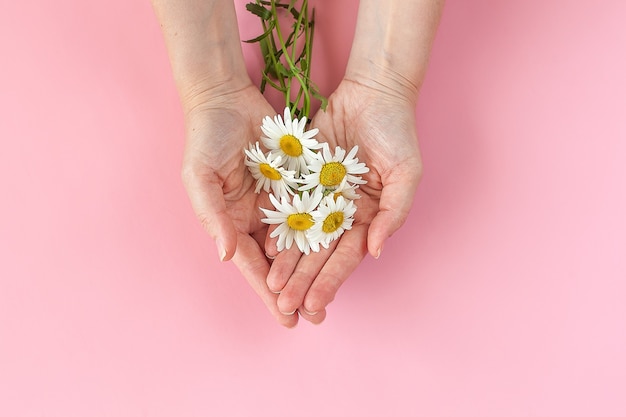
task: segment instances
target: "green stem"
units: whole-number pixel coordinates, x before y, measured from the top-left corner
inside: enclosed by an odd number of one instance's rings
[[[301,0],[300,12],[294,6],[300,0],[290,0],[282,3],[277,0],[256,0],[246,8],[261,18],[263,30],[262,34],[249,42],[260,42],[265,65],[262,75],[261,88],[262,93],[268,84],[273,88],[281,92],[285,98],[285,104],[290,110],[293,115],[310,117],[312,97],[321,101],[324,109],[326,99],[320,95],[318,89],[311,81],[311,63],[314,21],[314,9],[310,20],[308,12],[308,0]],[[284,36],[278,18],[278,11],[279,7],[293,18],[293,29],[286,39]],[[300,50],[297,46],[298,40],[304,37],[304,45]],[[295,100],[291,100],[292,93],[296,91],[298,85]]]
[[[267,53],[270,57],[271,64],[275,69],[277,66],[276,47],[274,39],[271,34],[266,38],[264,38],[269,40],[269,44],[271,51],[268,49]],[[283,77],[279,76],[278,72],[276,72],[277,78],[281,86],[280,91],[285,91],[285,85]],[[262,19],[262,25],[264,33],[267,31],[266,23]],[[267,61],[267,56],[264,55],[264,61]],[[266,64],[266,68],[265,73],[269,69]],[[257,3],[260,3],[259,0],[257,0]],[[276,23],[274,21],[274,26]]]
[[[287,50],[277,17],[277,8],[274,0],[272,0],[272,13],[275,19],[275,26],[276,34],[286,61],[289,66],[289,70],[290,76],[288,78],[291,82],[291,75],[297,79],[304,93],[304,100],[302,112],[308,119],[310,111],[310,96],[307,85],[300,75],[296,72],[297,68],[291,59]],[[289,97],[287,97],[285,101],[289,102]]]

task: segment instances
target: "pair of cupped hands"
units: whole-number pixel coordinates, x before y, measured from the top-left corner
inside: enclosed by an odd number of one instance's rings
[[[411,207],[422,169],[415,124],[415,94],[348,79],[344,79],[329,99],[327,109],[316,113],[307,129],[318,128],[317,142],[328,142],[332,151],[337,145],[347,150],[359,145],[357,157],[369,167],[370,171],[362,177],[368,182],[357,190],[361,198],[354,201],[358,208],[352,229],[347,231],[327,249],[303,255],[294,244],[290,250],[277,251],[275,238],[268,237],[273,229],[261,221],[264,216],[259,207],[274,209],[266,193],[255,194],[255,181],[244,164],[244,149],[260,140],[263,117],[283,113],[274,109],[251,82],[235,86],[221,85],[219,89],[198,90],[186,105],[186,143],[182,171],[183,181],[195,212],[204,228],[215,240],[219,257],[223,261],[232,260],[279,323],[287,327],[295,327],[300,317],[318,325],[326,318],[326,309],[343,283],[368,253],[376,259],[380,256],[385,242],[404,222]]]

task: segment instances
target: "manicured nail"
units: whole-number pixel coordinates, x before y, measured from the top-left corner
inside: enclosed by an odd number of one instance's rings
[[[217,247],[220,260],[223,261],[225,260],[226,254],[226,250],[220,238],[216,242]]]

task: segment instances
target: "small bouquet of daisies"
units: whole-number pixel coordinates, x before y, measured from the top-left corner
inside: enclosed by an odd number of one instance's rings
[[[314,19],[308,15],[307,0],[301,0],[300,10],[296,9],[296,1],[256,0],[245,7],[260,18],[263,30],[261,35],[246,42],[259,42],[265,63],[260,89],[262,93],[268,85],[284,94],[286,106],[283,115],[266,116],[262,121],[261,143],[267,152],[263,151],[258,141],[245,150],[245,164],[257,182],[255,192],[268,192],[270,201],[276,210],[261,209],[266,216],[262,222],[277,226],[269,236],[276,239],[278,251],[292,248],[294,241],[302,253],[319,252],[320,246],[327,248],[347,230],[351,229],[357,208],[353,201],[359,198],[357,191],[359,185],[367,183],[361,176],[370,170],[357,160],[357,145],[348,151],[338,146],[332,151],[327,143],[319,143],[316,139],[318,128],[307,130],[307,120],[311,107],[311,96],[321,101],[321,109],[326,108],[326,100],[311,81],[310,76]],[[286,38],[281,30],[280,17],[293,19],[292,31]]]
[[[321,246],[328,249],[330,243],[340,237],[344,231],[351,229],[356,209],[353,200],[360,198],[357,192],[359,185],[367,183],[359,176],[370,170],[355,157],[359,146],[355,146],[348,152],[337,145],[333,153],[327,143],[319,143],[315,138],[319,129],[305,130],[307,118],[303,117],[299,120],[291,117],[289,108],[285,108],[284,116],[265,117],[261,128],[264,135],[260,138],[268,152],[264,154],[258,141],[245,150],[245,164],[257,182],[255,192],[268,191],[270,201],[276,210],[261,209],[265,215],[263,223],[279,225],[269,236],[278,237],[277,246],[278,251],[291,248],[294,242],[302,253],[318,252]]]

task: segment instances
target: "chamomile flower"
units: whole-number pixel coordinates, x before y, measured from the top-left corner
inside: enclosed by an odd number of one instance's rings
[[[356,154],[358,150],[358,146],[354,146],[347,155],[345,150],[338,146],[336,147],[334,156],[333,157],[328,146],[325,142],[321,152],[316,153],[314,158],[309,164],[310,174],[304,175],[300,181],[303,185],[297,189],[301,191],[315,188],[322,190],[336,190],[345,178],[349,184],[364,184],[367,182],[357,175],[369,172],[369,168],[363,163],[359,163]]]
[[[267,217],[261,221],[267,224],[277,224],[278,226],[270,235],[271,238],[278,237],[277,244],[278,251],[291,248],[294,241],[302,253],[309,254],[311,250],[314,252],[319,252],[319,243],[316,241],[310,241],[306,232],[314,226],[314,222],[312,214],[318,206],[323,196],[319,191],[312,194],[308,192],[304,192],[301,197],[297,194],[293,196],[293,201],[290,205],[286,197],[282,197],[280,203],[274,195],[270,194],[269,197],[276,211],[260,208]]]
[[[331,242],[339,238],[345,230],[351,229],[354,220],[353,216],[356,211],[356,207],[353,201],[344,199],[342,195],[336,199],[329,195],[323,199],[318,209],[312,213],[314,224],[308,231],[307,234],[310,242],[317,242],[327,249]]]
[[[329,190],[326,195],[332,195],[335,200],[340,196],[347,200],[351,200],[360,199],[361,197],[356,191],[359,185],[352,185],[347,182],[347,175],[342,181],[340,185],[334,190]]]
[[[262,188],[265,192],[269,192],[270,188],[274,194],[279,197],[287,197],[293,193],[292,188],[295,189],[297,186],[293,171],[285,170],[281,165],[281,157],[277,155],[272,155],[271,151],[266,157],[261,150],[258,141],[254,147],[251,143],[249,150],[243,150],[247,156],[245,163],[252,175],[257,181],[255,191],[258,194]]]
[[[292,120],[291,114],[289,108],[285,108],[284,115],[284,119],[279,115],[275,115],[273,119],[267,116],[263,119],[261,129],[264,135],[261,139],[264,145],[271,151],[282,158],[285,169],[301,173],[308,174],[309,172],[307,165],[308,161],[313,160],[315,153],[312,151],[322,147],[314,137],[319,131],[317,128],[305,131],[307,117],[302,117],[299,121],[297,118]]]

